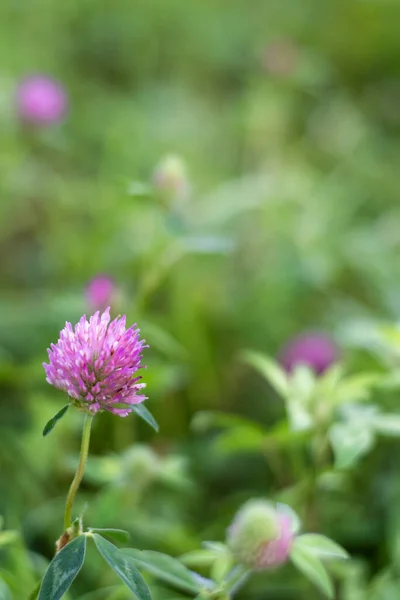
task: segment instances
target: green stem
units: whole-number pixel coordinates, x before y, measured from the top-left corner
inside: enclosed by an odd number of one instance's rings
[[[244,584],[250,574],[250,570],[247,569],[243,566],[237,566],[232,572],[230,576],[225,580],[223,587],[223,594],[221,597],[222,599],[227,598],[231,598],[236,591]]]
[[[69,528],[71,524],[71,517],[73,504],[76,493],[82,480],[87,460],[89,447],[91,427],[93,415],[85,414],[85,418],[83,428],[81,447],[79,464],[74,478],[71,484],[66,501],[64,523],[65,530]]]

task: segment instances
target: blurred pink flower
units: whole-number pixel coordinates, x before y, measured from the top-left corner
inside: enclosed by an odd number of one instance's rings
[[[228,530],[227,537],[228,546],[238,562],[250,568],[260,570],[274,568],[286,562],[289,556],[295,534],[291,517],[281,509],[276,507],[264,500],[250,500],[239,510]]]
[[[308,366],[318,374],[322,373],[338,360],[339,356],[339,350],[333,339],[322,333],[305,333],[291,340],[287,344],[282,350],[279,358],[280,362],[286,371],[290,372],[299,364],[304,364]]]
[[[86,288],[86,299],[91,310],[99,310],[103,311],[108,306],[112,306],[115,298],[116,287],[113,279],[106,275],[98,275],[89,282]]]
[[[16,101],[18,114],[22,121],[38,125],[43,125],[56,123],[62,120],[67,111],[67,96],[63,87],[56,81],[44,75],[32,75],[21,81],[17,89]]]
[[[294,536],[292,529],[292,523],[290,518],[287,514],[278,514],[279,532],[276,538],[260,546],[258,555],[256,561],[256,568],[261,569],[274,568],[286,562],[289,556]]]
[[[118,317],[110,323],[110,313],[108,307],[102,315],[98,310],[88,321],[84,314],[74,329],[69,321],[61,332],[57,344],[52,344],[48,351],[49,364],[43,363],[47,382],[59,389],[65,391],[80,410],[93,413],[105,410],[123,417],[128,415],[132,410],[131,406],[142,402],[147,398],[138,392],[146,386],[138,381],[142,378],[135,375],[141,367],[142,351],[145,346],[144,340],[139,339],[139,331],[135,325],[126,330],[126,316]]]

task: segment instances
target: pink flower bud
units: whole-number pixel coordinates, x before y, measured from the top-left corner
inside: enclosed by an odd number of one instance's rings
[[[104,311],[107,306],[112,306],[114,302],[116,293],[116,287],[113,279],[105,275],[98,275],[89,282],[86,288],[86,296],[87,302],[91,310],[93,311],[97,310]]]
[[[233,555],[238,562],[252,569],[260,570],[274,568],[284,563],[288,558],[294,536],[292,521],[288,514],[276,508],[265,500],[250,500],[237,513],[232,524],[228,530],[227,543]]]
[[[338,360],[339,356],[339,352],[338,348],[333,340],[322,333],[306,333],[291,340],[283,349],[280,354],[280,362],[287,372],[291,372],[298,364],[304,364],[308,366],[318,374],[322,373]]]
[[[289,556],[294,536],[292,529],[292,523],[289,516],[285,514],[278,514],[279,530],[278,536],[273,540],[261,546],[257,560],[257,568],[260,569],[274,568],[286,562]]]
[[[16,101],[18,114],[22,121],[36,125],[44,125],[56,123],[62,120],[66,113],[67,109],[67,97],[64,88],[56,81],[48,77],[41,75],[34,75],[23,80],[19,85],[17,90]]]

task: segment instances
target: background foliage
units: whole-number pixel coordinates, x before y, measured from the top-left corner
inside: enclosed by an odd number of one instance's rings
[[[179,554],[198,548],[201,539],[221,539],[237,507],[251,496],[283,497],[298,508],[290,486],[306,477],[290,462],[296,454],[277,450],[275,466],[238,431],[224,447],[214,429],[202,426],[198,411],[217,410],[243,416],[270,430],[284,418],[284,406],[278,394],[240,357],[244,348],[275,356],[286,339],[306,329],[326,329],[339,343],[347,371],[392,372],[391,383],[373,392],[373,403],[394,413],[398,410],[397,375],[399,340],[384,329],[398,318],[400,297],[398,162],[400,148],[399,81],[400,45],[394,0],[308,0],[296,3],[234,0],[75,2],[4,0],[0,3],[0,232],[2,293],[0,300],[0,513],[4,515],[6,529],[20,532],[0,534],[1,598],[25,598],[53,552],[54,541],[60,534],[64,496],[76,464],[82,415],[69,413],[50,438],[41,438],[41,428],[66,399],[45,383],[42,363],[65,320],[76,321],[87,308],[85,293],[87,282],[100,272],[114,276],[119,292],[113,311],[126,313],[130,322],[137,321],[151,348],[146,352],[149,405],[161,426],[158,436],[136,418],[120,419],[104,414],[95,421],[91,459],[79,501],[91,523],[129,529],[136,546]],[[383,439],[352,470],[339,471],[344,487],[333,481],[318,496],[321,529],[346,548],[355,558],[338,577],[338,599],[395,599],[399,564],[399,441]],[[59,125],[32,132],[16,119],[14,95],[18,80],[34,71],[49,74],[63,83],[71,100],[68,118]],[[162,157],[171,152],[181,155],[188,167],[190,198],[177,206],[166,206],[151,189],[152,173]],[[320,598],[289,566],[269,576],[258,575],[242,593],[246,600]],[[70,598],[129,598],[93,554],[71,591]],[[173,598],[168,591],[155,587],[155,599]],[[89,593],[106,586],[108,596]],[[287,432],[286,448],[296,443]]]

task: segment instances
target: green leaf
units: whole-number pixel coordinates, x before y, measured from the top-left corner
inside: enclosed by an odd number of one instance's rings
[[[213,444],[214,449],[218,452],[225,454],[250,453],[261,451],[265,442],[265,434],[256,428],[250,427],[242,427],[226,431],[217,437]]]
[[[226,550],[226,545],[223,543],[215,541],[205,541],[201,543],[203,547],[209,550],[211,550],[217,553],[224,553]]]
[[[133,411],[149,425],[157,432],[159,431],[159,427],[158,424],[152,414],[144,405],[144,403],[139,403],[141,404],[132,405]]]
[[[383,435],[394,436],[400,436],[400,414],[389,414],[380,414],[376,415],[373,419],[373,425],[376,432]]]
[[[351,403],[365,401],[370,397],[372,389],[382,378],[382,375],[378,373],[364,373],[360,374],[349,376],[339,384],[336,396],[336,404],[340,405],[341,404]]]
[[[109,528],[89,528],[89,531],[93,533],[98,533],[102,535],[106,535],[116,540],[121,542],[125,542],[129,540],[130,536],[129,532],[121,529]]]
[[[243,360],[254,368],[265,377],[278,393],[285,398],[287,398],[289,391],[289,381],[286,374],[275,361],[257,352],[251,351],[245,351],[242,355]]]
[[[162,581],[190,594],[198,594],[201,589],[191,572],[182,564],[176,559],[161,553],[153,551],[142,551],[135,549],[124,549],[122,552],[132,557],[135,562],[136,566],[145,570]]]
[[[259,423],[238,415],[226,412],[218,411],[199,411],[194,416],[191,423],[191,427],[197,432],[202,433],[212,428],[226,429],[246,427],[257,429],[260,432],[268,432]]]
[[[375,439],[373,431],[367,422],[362,423],[351,422],[347,423],[338,423],[332,426],[329,431],[329,437],[333,448],[335,459],[335,467],[341,469],[349,468],[356,464],[359,459],[363,456],[373,447]]]
[[[231,570],[233,566],[233,558],[230,552],[226,549],[225,553],[219,555],[215,561],[211,568],[211,577],[216,583],[220,584],[224,581],[228,574]]]
[[[86,547],[86,536],[82,535],[67,544],[52,560],[44,576],[39,593],[38,600],[59,600],[66,592],[79,572],[84,562]]]
[[[311,551],[318,556],[322,558],[336,558],[345,559],[349,557],[347,551],[335,542],[324,535],[318,534],[304,534],[296,537],[296,542],[300,547]]]
[[[0,579],[0,600],[13,600],[12,595],[8,586],[5,581],[1,578]]]
[[[303,432],[307,431],[313,427],[313,417],[307,408],[296,398],[288,400],[287,405],[287,409],[288,419],[290,423],[291,430],[296,433]]]
[[[138,600],[151,600],[150,592],[142,576],[138,570],[133,559],[104,538],[94,532],[93,538],[97,548],[105,560],[133,593]]]
[[[48,435],[53,429],[59,420],[64,416],[68,409],[70,405],[71,404],[66,404],[63,408],[58,411],[46,424],[43,430],[43,435],[44,437]]]
[[[11,544],[18,540],[20,536],[19,532],[14,530],[8,530],[0,532],[0,547],[6,545]]]
[[[304,404],[309,402],[311,397],[315,394],[317,380],[315,374],[311,368],[305,364],[299,363],[301,364],[296,365],[290,379],[290,396],[299,399]]]
[[[150,341],[151,347],[156,349],[163,353],[169,358],[174,358],[180,361],[187,359],[187,350],[167,331],[161,328],[156,323],[141,320],[141,329],[146,339]]]
[[[209,566],[217,559],[218,553],[214,551],[210,550],[200,550],[202,549],[188,552],[180,556],[179,559],[184,565],[191,567],[199,567],[203,566],[205,567]]]
[[[330,577],[320,559],[313,551],[308,548],[302,547],[295,539],[290,556],[291,560],[297,569],[301,572],[311,581],[330,599],[334,599],[334,591],[333,584]]]

